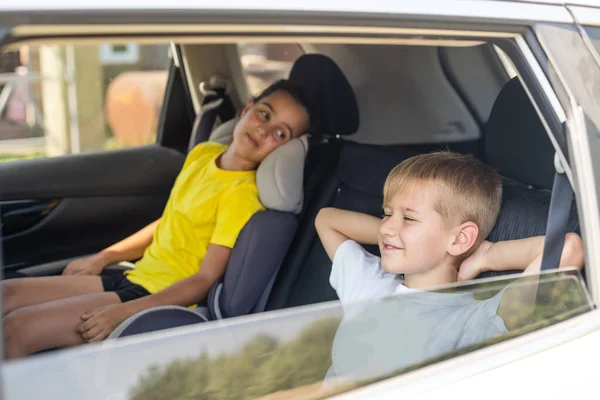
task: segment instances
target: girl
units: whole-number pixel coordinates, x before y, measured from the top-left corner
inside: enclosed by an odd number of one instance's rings
[[[4,326],[5,331],[4,344],[6,358],[17,358],[47,349],[64,347],[103,340],[125,319],[145,309],[162,305],[190,306],[204,300],[211,286],[223,275],[238,234],[252,215],[263,208],[259,200],[254,173],[264,158],[279,146],[307,132],[311,124],[309,107],[300,89],[290,82],[282,79],[246,104],[234,129],[233,142],[229,146],[213,143],[201,143],[190,152],[172,190],[162,217],[133,235],[92,256],[78,259],[68,264],[62,276],[13,279],[2,282]],[[136,269],[114,276],[102,275],[105,266],[120,262],[139,259]]]

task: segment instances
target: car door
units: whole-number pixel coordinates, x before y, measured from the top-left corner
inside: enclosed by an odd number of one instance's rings
[[[20,64],[0,85],[7,99],[0,122],[0,202],[4,267],[4,276],[58,274],[70,259],[95,252],[131,234],[160,217],[172,186],[185,158],[194,112],[184,70],[179,61],[181,54],[179,47],[167,43],[147,44],[119,44],[108,40],[99,44],[60,42],[39,46],[17,43],[4,50],[3,56],[15,48],[20,54]]]

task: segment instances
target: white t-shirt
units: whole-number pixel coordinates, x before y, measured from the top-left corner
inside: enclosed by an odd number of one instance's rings
[[[429,292],[407,288],[399,276],[385,271],[381,267],[380,258],[369,253],[357,243],[349,240],[341,244],[335,253],[330,280],[344,307],[344,318],[335,336],[332,352],[333,365],[328,374],[328,378],[334,376],[352,379],[365,379],[381,376],[441,354],[488,339],[507,332],[504,322],[496,313],[503,291],[488,300],[476,300],[471,293],[454,294]],[[402,296],[389,296],[396,293]]]

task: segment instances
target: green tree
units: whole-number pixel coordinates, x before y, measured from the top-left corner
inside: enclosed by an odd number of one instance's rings
[[[201,399],[223,400],[251,398],[320,381],[325,375],[331,363],[331,347],[339,322],[339,318],[330,318],[317,321],[303,329],[297,337],[290,341],[282,343],[267,335],[261,334],[250,339],[239,349],[212,357],[205,353],[193,360],[175,360],[162,368],[153,365],[146,374],[142,375],[131,393],[131,400],[186,399],[203,400]]]

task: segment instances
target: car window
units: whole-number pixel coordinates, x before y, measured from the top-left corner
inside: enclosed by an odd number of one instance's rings
[[[593,44],[598,52],[600,53],[600,27],[593,27],[589,26],[591,27],[585,27],[585,29]]]
[[[254,96],[258,94],[276,80],[287,78],[295,60],[300,57],[303,53],[302,49],[299,44],[292,43],[286,44],[249,43],[245,42],[238,44],[238,51],[250,94]]]
[[[537,276],[483,279],[434,291],[415,291],[342,307],[339,302],[334,302],[197,325],[176,330],[157,332],[137,340],[106,341],[102,344],[7,363],[3,371],[6,399],[49,397],[56,398],[121,399],[213,398],[229,399],[322,398],[375,382],[556,324],[593,309],[578,270],[562,269]],[[36,376],[36,385],[28,384],[31,376]],[[432,313],[444,318],[432,318]]]
[[[102,43],[97,45],[57,45],[23,46],[0,53],[0,161],[54,156],[137,146],[154,142],[156,138],[157,122],[165,91],[169,62],[169,45],[160,45],[129,43]]]

